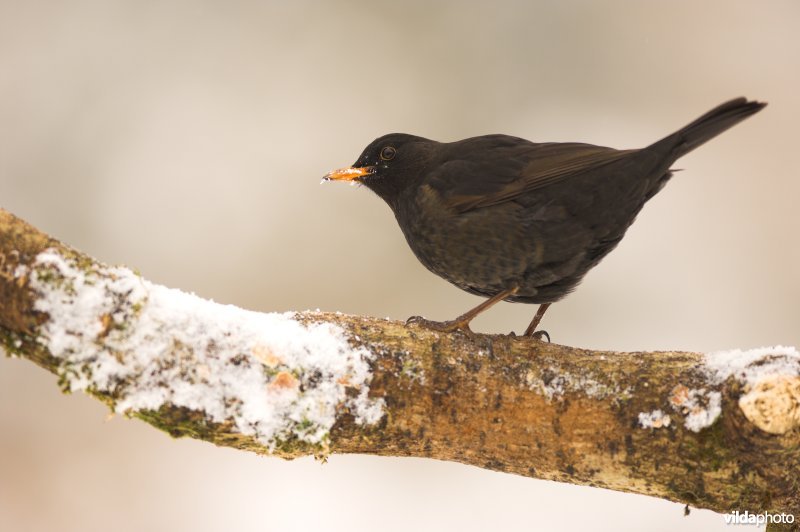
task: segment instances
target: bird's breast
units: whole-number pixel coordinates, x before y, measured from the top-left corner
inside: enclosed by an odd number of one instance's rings
[[[532,237],[520,206],[512,202],[462,213],[457,213],[447,208],[438,192],[431,187],[423,184],[408,201],[403,202],[404,207],[395,210],[396,217],[410,247],[421,263],[433,272],[465,290],[488,295],[498,292],[515,283],[522,283],[524,274],[541,255],[541,248]]]

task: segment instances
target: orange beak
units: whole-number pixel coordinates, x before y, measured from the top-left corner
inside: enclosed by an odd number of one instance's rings
[[[357,181],[362,177],[370,174],[374,172],[374,167],[363,167],[359,168],[355,167],[348,167],[346,168],[338,169],[330,172],[323,177],[324,181],[336,180],[339,181]]]

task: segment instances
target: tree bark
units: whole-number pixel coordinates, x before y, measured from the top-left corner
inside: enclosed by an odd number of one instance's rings
[[[280,345],[290,346],[306,333],[346,339],[336,353],[352,358],[347,370],[310,368],[303,357],[313,357],[308,345],[325,345],[326,338],[297,349],[269,344],[231,355],[219,339],[199,346],[177,337],[175,331],[148,319],[159,287],[146,283],[128,292],[111,285],[137,276],[128,269],[108,267],[51,238],[7,212],[0,209],[0,343],[10,355],[25,358],[58,375],[63,388],[85,390],[119,412],[141,419],[177,437],[186,436],[288,459],[308,454],[347,453],[428,457],[537,478],[645,494],[719,512],[784,513],[800,520],[800,357],[794,348],[776,348],[724,354],[592,351],[510,336],[435,332],[416,325],[364,317],[308,312],[281,318],[298,330]],[[67,301],[85,314],[88,299],[81,294],[106,286],[103,298],[112,309],[88,318],[98,328],[82,332],[70,331]],[[248,407],[216,411],[216,406],[194,406],[195,395],[186,387],[233,381],[220,396],[222,408],[253,403],[268,412],[259,417],[247,417]],[[247,389],[248,397],[237,397],[235,372],[252,366],[263,383]],[[290,405],[276,415],[272,405],[277,400]],[[227,310],[231,308],[203,301],[203,308]],[[129,363],[142,350],[149,350],[148,358]],[[219,337],[234,338],[238,330],[233,326]],[[192,306],[182,306],[180,316],[192,315]],[[166,295],[158,305],[169,307],[172,295]],[[106,375],[114,366],[126,369],[117,375]],[[153,330],[132,340],[145,325]],[[158,361],[144,371],[141,360]],[[335,395],[312,395],[322,388]],[[327,408],[331,416],[312,414]],[[366,361],[366,373],[360,370],[359,360]]]

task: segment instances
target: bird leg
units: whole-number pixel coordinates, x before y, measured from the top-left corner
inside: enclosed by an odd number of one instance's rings
[[[535,331],[545,313],[549,307],[551,303],[545,303],[540,305],[532,321],[525,331],[524,336],[529,336],[540,340],[544,337],[547,337],[547,342],[551,341],[549,335],[545,330]]]
[[[503,291],[495,295],[453,320],[439,322],[428,320],[419,316],[413,316],[407,320],[406,324],[417,324],[441,332],[450,333],[458,330],[468,334],[472,334],[469,324],[476,316],[506,298],[514,294],[518,291],[518,286],[510,289]]]

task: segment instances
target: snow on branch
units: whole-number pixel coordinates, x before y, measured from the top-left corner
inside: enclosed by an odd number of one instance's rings
[[[17,281],[25,278],[36,295],[33,309],[49,316],[39,329],[39,342],[59,361],[57,370],[68,391],[93,391],[115,396],[114,411],[128,414],[145,410],[158,410],[167,404],[204,413],[211,422],[231,422],[237,432],[253,437],[272,451],[276,444],[293,438],[311,444],[325,444],[339,408],[347,408],[359,423],[376,423],[382,415],[382,400],[367,398],[372,354],[362,347],[351,347],[342,328],[329,323],[303,325],[290,315],[254,313],[229,305],[220,305],[183,292],[150,283],[128,269],[94,264],[81,268],[76,260],[65,258],[55,249],[40,252],[31,266],[18,265],[14,276]],[[347,396],[347,388],[357,392]]]
[[[712,353],[622,353],[585,350],[508,336],[445,334],[398,322],[328,313],[262,314],[212,302],[149,282],[127,268],[106,266],[48,237],[7,212],[0,209],[0,343],[10,355],[28,359],[57,374],[64,391],[84,391],[106,402],[116,412],[144,420],[176,436],[190,436],[223,445],[289,458],[306,454],[351,453],[431,457],[529,476],[645,494],[721,511],[774,511],[800,514],[797,479],[800,475],[800,353],[792,346]]]

